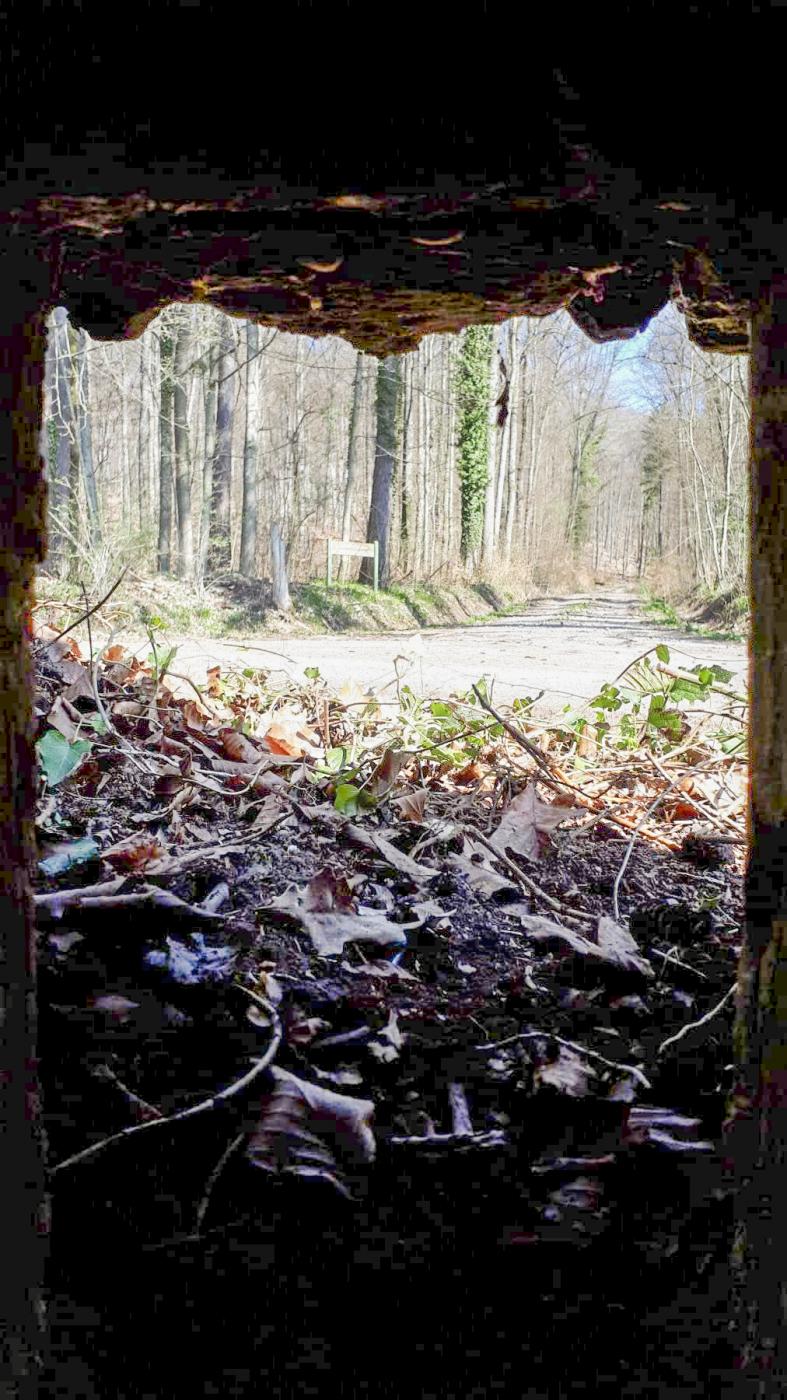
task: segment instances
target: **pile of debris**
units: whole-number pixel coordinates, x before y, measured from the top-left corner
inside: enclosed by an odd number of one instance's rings
[[[85,660],[72,638],[44,628],[38,642],[40,1045],[55,1221],[52,1282],[56,1344],[100,1368],[72,1315],[75,1297],[112,1324],[107,1366],[163,1377],[138,1335],[224,1319],[187,1363],[179,1350],[164,1388],[193,1373],[249,1367],[250,1334],[279,1374],[333,1364],[355,1378],[347,1393],[400,1394],[392,1373],[426,1346],[444,1376],[476,1337],[480,1393],[489,1393],[490,1359],[559,1371],[578,1298],[598,1366],[642,1343],[643,1320],[710,1269],[724,1292],[729,1205],[719,1144],[730,1075],[732,996],[740,936],[745,759],[691,730],[669,745],[620,748],[598,732],[588,761],[588,731],[537,730],[524,703],[502,714],[482,681],[467,695],[425,701],[401,685],[394,705],[352,687],[333,695],[314,671],[296,689],[263,672],[209,673],[205,688],[179,677],[154,637],[144,660],[115,646]],[[347,1338],[346,1308],[382,1318],[398,1339],[388,1390]],[[437,1291],[427,1316],[414,1304],[419,1282]],[[266,1282],[248,1296],[253,1257]],[[526,1271],[529,1322],[517,1321]],[[329,1321],[340,1290],[344,1322]],[[120,1285],[127,1271],[148,1284]]]

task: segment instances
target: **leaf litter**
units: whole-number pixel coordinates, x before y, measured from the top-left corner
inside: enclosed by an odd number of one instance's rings
[[[636,1245],[653,1200],[672,1189],[677,1232],[694,1218],[680,1175],[702,1170],[700,1196],[721,1195],[718,1146],[731,1054],[729,1004],[668,1056],[658,1051],[677,1029],[702,1019],[734,980],[740,935],[745,758],[723,736],[662,721],[663,706],[637,745],[616,743],[614,729],[528,724],[526,703],[496,711],[487,689],[428,701],[400,686],[396,706],[365,693],[333,693],[312,671],[300,687],[271,671],[211,672],[201,696],[177,695],[160,669],[113,646],[99,659],[42,638],[37,645],[41,847],[63,851],[62,863],[39,864],[37,908],[41,925],[41,1052],[50,1153],[58,1185],[80,1170],[80,1150],[135,1187],[136,1210],[164,1242],[185,1217],[219,1231],[238,1192],[262,1207],[258,1177],[316,1181],[349,1203],[374,1195],[385,1218],[400,1208],[405,1181],[427,1201],[450,1161],[474,1177],[481,1232],[504,1248],[574,1246],[623,1230]],[[239,1089],[243,1119],[195,1184],[176,1148],[170,1115],[248,1076],[258,1099]],[[179,1171],[170,1226],[153,1207],[159,1160],[140,1167],[135,1134],[104,1152],[101,1143],[139,1121]],[[268,1041],[277,1053],[255,1084],[253,1068]],[[640,1256],[656,1269],[665,1256],[643,1244]],[[101,1033],[81,1012],[104,1007]],[[637,1158],[637,1190],[630,1190],[629,1163]],[[513,1186],[497,1192],[500,1171]]]

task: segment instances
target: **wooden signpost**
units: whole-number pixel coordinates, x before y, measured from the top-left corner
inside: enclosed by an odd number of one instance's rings
[[[377,540],[366,543],[336,540],[328,538],[327,543],[327,584],[332,585],[333,560],[338,557],[347,556],[354,557],[373,558],[373,565],[374,591],[378,592],[379,582],[379,544]]]

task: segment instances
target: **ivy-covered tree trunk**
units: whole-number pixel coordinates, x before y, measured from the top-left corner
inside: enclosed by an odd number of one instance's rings
[[[159,492],[159,519],[157,561],[159,573],[169,574],[171,570],[171,542],[173,503],[173,402],[174,380],[174,343],[171,335],[165,332],[160,341],[160,465]]]
[[[457,373],[457,393],[459,405],[458,448],[458,471],[461,493],[461,531],[460,546],[462,560],[470,570],[476,562],[482,536],[485,498],[488,475],[490,374],[494,329],[489,326],[468,327],[463,335]]]
[[[56,366],[54,412],[57,436],[56,441],[55,473],[51,485],[49,562],[55,573],[64,576],[74,547],[68,538],[71,525],[72,452],[76,442],[76,429],[73,406],[72,382],[72,361],[67,309],[58,306],[53,313]]]
[[[751,388],[751,593],[752,598],[750,756],[750,849],[746,891],[746,920],[739,969],[735,1046],[738,1074],[728,1120],[729,1147],[738,1173],[738,1230],[734,1260],[740,1284],[740,1362],[752,1380],[752,1394],[783,1397],[787,1383],[787,571],[783,552],[787,529],[787,277],[769,286],[752,319]]]
[[[387,586],[390,570],[389,549],[393,477],[396,457],[397,441],[397,414],[401,371],[399,356],[390,356],[378,362],[377,378],[376,427],[375,459],[371,499],[367,529],[367,541],[377,540],[379,547],[379,580],[382,587]],[[373,583],[373,567],[371,559],[363,559],[359,577],[361,582],[369,584]]]

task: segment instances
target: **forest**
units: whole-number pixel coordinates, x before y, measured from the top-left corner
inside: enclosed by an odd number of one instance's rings
[[[177,304],[166,307],[133,343],[100,343],[71,328],[64,307],[50,313],[43,446],[50,481],[48,573],[100,591],[125,563],[142,575],[168,574],[201,583],[231,571],[251,579],[268,579],[278,538],[291,581],[323,577],[327,538],[380,541],[381,583],[443,583],[459,578],[491,578],[547,588],[576,568],[651,581],[663,591],[697,589],[703,596],[737,599],[745,592],[745,479],[749,413],[746,358],[699,352],[689,343],[681,316],[670,307],[636,343],[593,345],[564,312],[425,338],[415,353],[376,361],[336,338],[310,340],[229,317],[207,306]]]

